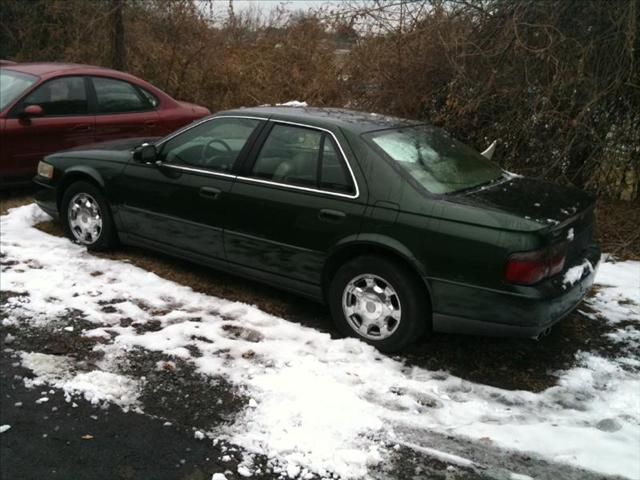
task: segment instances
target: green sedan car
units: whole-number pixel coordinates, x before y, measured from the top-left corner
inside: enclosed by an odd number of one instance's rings
[[[383,351],[397,351],[429,331],[490,335],[536,337],[544,334],[579,303],[591,287],[601,252],[593,241],[594,199],[581,191],[511,174],[439,129],[415,121],[347,110],[292,107],[257,107],[217,113],[161,139],[128,139],[53,154],[41,161],[35,181],[40,187],[36,199],[41,208],[62,221],[70,239],[96,250],[114,247],[119,242],[146,247],[276,286],[327,303],[339,331],[368,342]]]

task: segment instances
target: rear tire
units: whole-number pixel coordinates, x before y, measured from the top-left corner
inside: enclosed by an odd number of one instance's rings
[[[418,339],[424,332],[429,320],[428,294],[409,269],[400,263],[381,256],[365,255],[354,259],[345,264],[337,271],[330,284],[328,295],[329,306],[336,326],[344,335],[359,338],[384,352],[396,352]]]
[[[117,237],[110,209],[106,198],[101,190],[93,184],[85,181],[79,181],[70,185],[64,192],[61,204],[61,219],[67,236],[76,243],[83,244],[90,250],[98,251],[110,249],[117,243]]]

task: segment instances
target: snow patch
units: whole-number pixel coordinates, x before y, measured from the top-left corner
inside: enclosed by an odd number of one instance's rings
[[[570,228],[567,233],[567,237],[566,237],[568,241],[572,241],[575,237],[574,229],[572,228]]]
[[[88,372],[75,373],[76,365],[74,360],[69,357],[29,352],[21,352],[21,360],[23,366],[30,369],[36,375],[34,379],[24,379],[25,385],[29,387],[47,384],[52,385],[64,391],[66,399],[70,401],[72,395],[80,395],[93,404],[114,403],[126,410],[137,405],[139,386],[138,381],[118,374],[96,370]],[[48,401],[48,397],[42,397],[35,403],[42,403]]]
[[[563,278],[563,284],[566,288],[574,285],[581,280],[587,270],[590,273],[594,271],[594,267],[589,260],[585,259],[582,264],[569,268],[566,272]]]
[[[283,103],[277,103],[276,106],[297,107],[308,107],[308,103],[304,101],[293,100]]]

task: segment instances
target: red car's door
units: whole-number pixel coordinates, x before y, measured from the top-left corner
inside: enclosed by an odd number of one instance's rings
[[[86,80],[81,76],[56,77],[43,83],[16,105],[7,118],[2,136],[3,148],[3,166],[0,175],[3,180],[13,180],[28,179],[35,175],[38,161],[46,155],[62,150],[94,142],[94,132],[95,118],[89,107]],[[42,107],[42,115],[27,117],[23,116],[24,109],[32,104]]]
[[[92,76],[91,84],[95,98],[96,112],[95,138],[97,142],[129,137],[157,136],[161,134],[158,114],[148,98],[135,86],[127,81],[106,77]]]

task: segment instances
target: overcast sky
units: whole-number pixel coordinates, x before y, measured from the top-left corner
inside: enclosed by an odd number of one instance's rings
[[[240,11],[250,9],[258,9],[267,15],[281,5],[289,11],[301,10],[305,11],[311,8],[318,8],[327,4],[341,4],[340,0],[254,0],[233,0],[233,6],[236,11]],[[227,9],[229,4],[228,0],[214,0],[213,5],[217,13],[223,14]]]

